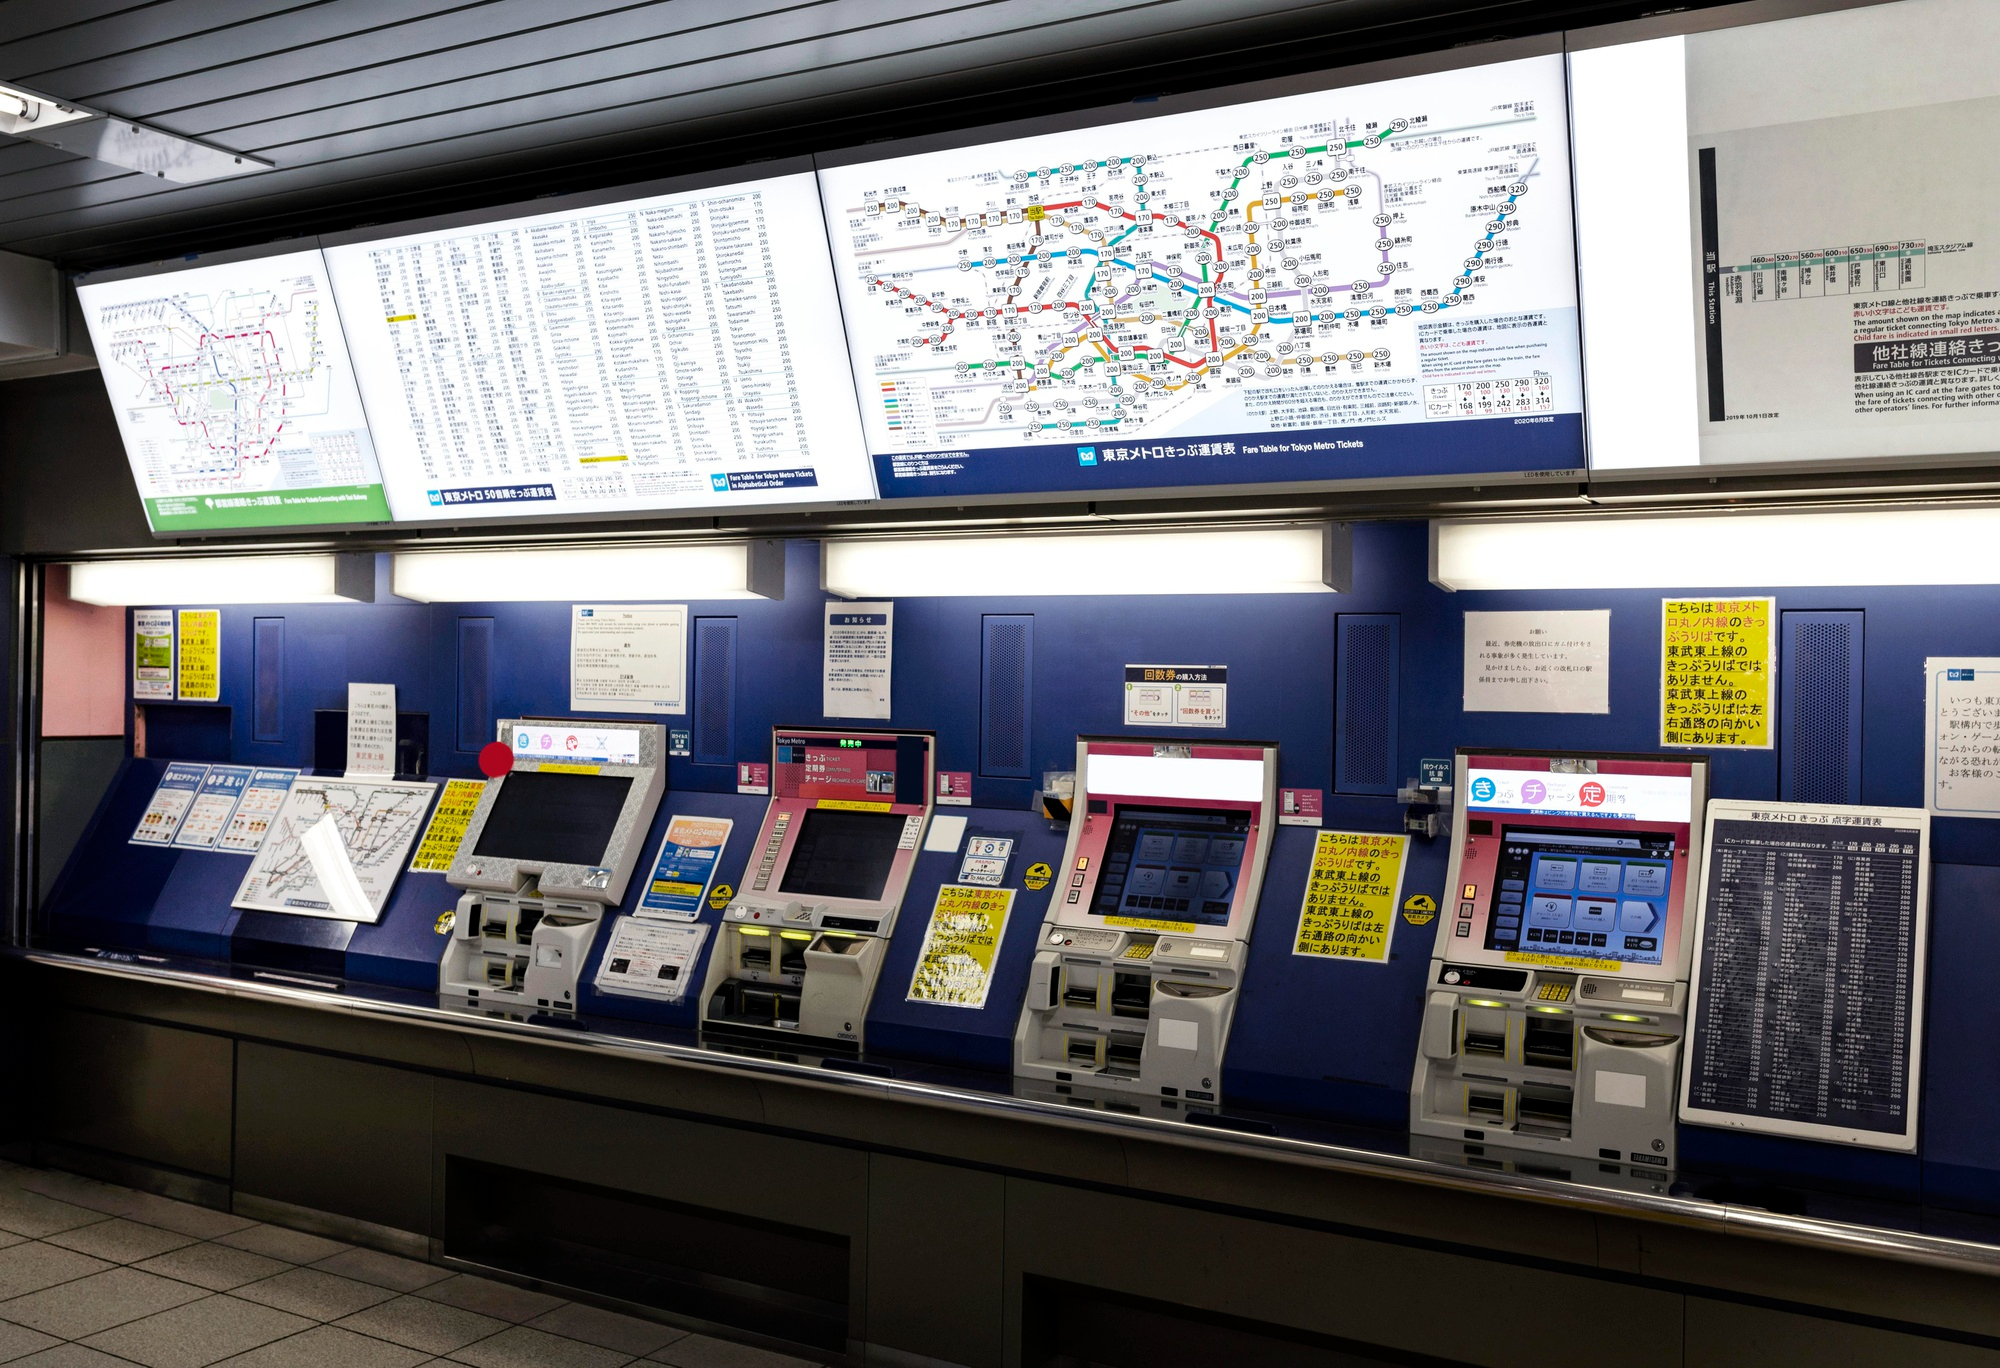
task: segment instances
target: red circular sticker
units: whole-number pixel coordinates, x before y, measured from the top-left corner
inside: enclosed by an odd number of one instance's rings
[[[1603,786],[1595,781],[1582,784],[1579,790],[1579,800],[1582,805],[1588,807],[1594,807],[1601,806],[1605,800],[1606,792]]]
[[[514,756],[511,748],[504,742],[495,741],[484,746],[479,753],[478,762],[481,770],[488,778],[498,778],[510,772],[514,764]]]

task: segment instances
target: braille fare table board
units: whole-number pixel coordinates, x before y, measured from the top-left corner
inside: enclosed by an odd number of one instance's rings
[[[1705,875],[1697,929],[1692,1028],[1684,1055],[1680,1113],[1683,1121],[1899,1150],[1915,1149],[1928,887],[1928,814],[1920,810],[1728,801],[1708,804]]]

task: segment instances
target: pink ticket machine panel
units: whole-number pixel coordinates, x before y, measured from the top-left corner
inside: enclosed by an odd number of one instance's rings
[[[770,800],[742,887],[725,912],[702,1003],[702,1022],[711,1029],[798,1033],[858,1047],[869,994],[915,865],[934,790],[934,734],[927,732],[796,727],[774,729]]]
[[[1676,1160],[1673,1097],[1683,1039],[1708,766],[1701,756],[1500,752],[1473,749],[1457,754],[1454,826],[1443,909],[1433,953],[1411,1097],[1411,1127],[1418,1135],[1566,1154],[1626,1169],[1638,1181],[1656,1181]]]
[[[1218,1104],[1218,1079],[1276,820],[1277,747],[1261,742],[1164,742],[1085,737],[1077,745],[1078,788],[1059,885],[1041,935],[1016,1040],[1016,1075],[1031,1090],[1044,1084],[1146,1098],[1161,1108],[1211,1110]]]

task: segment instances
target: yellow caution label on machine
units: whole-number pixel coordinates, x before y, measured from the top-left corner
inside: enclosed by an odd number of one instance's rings
[[[1622,972],[1622,961],[1537,954],[1514,951],[1505,954],[1505,962],[1535,965],[1546,967],[1616,973]]]
[[[439,915],[434,925],[436,933],[440,935],[449,935],[455,926],[455,909],[446,911]]]
[[[1192,933],[1198,929],[1196,923],[1114,916],[1106,916],[1101,919],[1105,925],[1128,929]]]
[[[598,765],[544,762],[535,767],[542,772],[551,772],[596,775],[601,772],[602,767]]]
[[[893,803],[885,801],[844,800],[834,799],[821,799],[816,804],[818,808],[849,811],[888,812],[892,810]]]

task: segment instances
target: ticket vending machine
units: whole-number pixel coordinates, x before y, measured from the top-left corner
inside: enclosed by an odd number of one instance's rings
[[[1034,1092],[1048,1086],[1072,1093],[1079,1087],[1172,1108],[1213,1108],[1276,819],[1277,748],[1261,742],[1160,742],[1080,737],[1076,758],[1077,794],[1058,886],[1038,942],[1015,1042],[1016,1075]]]
[[[725,912],[701,997],[700,1020],[707,1031],[814,1042],[843,1049],[860,1049],[869,1001],[917,858],[934,791],[935,736],[932,732],[794,727],[774,729],[769,802],[742,888]]]
[[[1411,1095],[1411,1128],[1417,1135],[1543,1151],[1651,1171],[1675,1165],[1674,1095],[1685,1029],[1708,762],[1683,756],[1461,751],[1456,755],[1456,798],[1464,829],[1455,832],[1428,983]]]
[[[620,905],[664,791],[665,729],[657,724],[583,722],[577,719],[512,719],[500,722],[498,735],[513,751],[512,771],[487,783],[447,875],[448,883],[463,890],[440,968],[440,995],[499,1011],[574,1013],[581,968],[606,910]]]

